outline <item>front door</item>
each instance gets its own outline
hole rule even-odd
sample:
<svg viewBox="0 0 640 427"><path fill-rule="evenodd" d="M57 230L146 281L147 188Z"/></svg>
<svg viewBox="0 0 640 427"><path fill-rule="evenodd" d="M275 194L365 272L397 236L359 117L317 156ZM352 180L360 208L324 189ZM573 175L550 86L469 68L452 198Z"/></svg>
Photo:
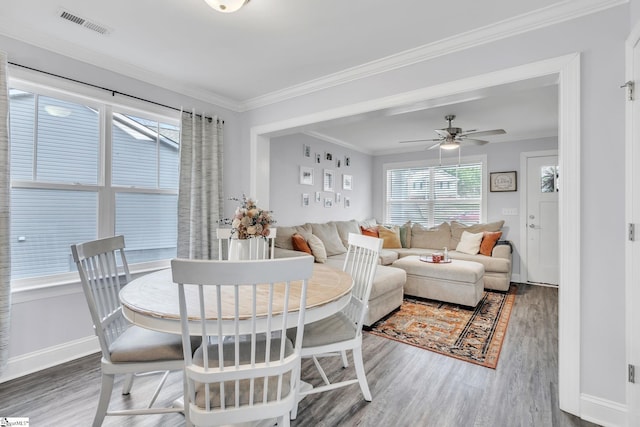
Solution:
<svg viewBox="0 0 640 427"><path fill-rule="evenodd" d="M526 265L528 282L558 285L559 279L559 252L558 235L559 231L558 222L559 215L558 204L559 179L558 162L558 156L549 156L531 157L527 158L527 223L526 232L527 256Z"/></svg>

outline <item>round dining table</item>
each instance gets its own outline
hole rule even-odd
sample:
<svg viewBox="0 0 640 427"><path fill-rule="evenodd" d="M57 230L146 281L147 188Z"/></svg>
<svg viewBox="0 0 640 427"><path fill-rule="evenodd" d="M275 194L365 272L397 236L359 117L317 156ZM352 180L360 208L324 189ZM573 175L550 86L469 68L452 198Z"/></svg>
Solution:
<svg viewBox="0 0 640 427"><path fill-rule="evenodd" d="M181 334L180 315L178 297L178 285L173 282L171 269L167 268L145 275L135 279L122 288L119 295L122 306L124 316L132 323L148 329L177 334ZM347 273L339 269L323 264L314 264L313 273L308 283L305 323L310 323L328 317L344 308L349 303L353 282L352 277ZM289 311L297 311L299 307L297 302L289 306ZM250 313L246 313L249 319ZM244 317L241 312L240 318Z"/></svg>

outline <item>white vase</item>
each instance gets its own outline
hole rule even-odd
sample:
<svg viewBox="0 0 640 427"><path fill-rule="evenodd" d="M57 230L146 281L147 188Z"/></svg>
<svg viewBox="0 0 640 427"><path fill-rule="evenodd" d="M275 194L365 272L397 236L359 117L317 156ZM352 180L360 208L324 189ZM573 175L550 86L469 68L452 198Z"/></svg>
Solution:
<svg viewBox="0 0 640 427"><path fill-rule="evenodd" d="M228 259L232 261L259 259L265 258L268 252L265 247L267 244L265 239L261 238L251 238L249 239L231 239Z"/></svg>

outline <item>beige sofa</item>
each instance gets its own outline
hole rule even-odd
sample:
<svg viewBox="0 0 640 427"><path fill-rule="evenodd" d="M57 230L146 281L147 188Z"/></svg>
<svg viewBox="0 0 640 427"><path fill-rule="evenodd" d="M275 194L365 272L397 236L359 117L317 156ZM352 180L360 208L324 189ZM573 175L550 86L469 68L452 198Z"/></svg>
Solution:
<svg viewBox="0 0 640 427"><path fill-rule="evenodd" d="M503 226L503 221L495 223L468 226L455 222L445 223L431 229L427 229L417 224L408 223L402 226L393 228L403 239L399 247L385 248L381 251L380 260L369 301L369 310L365 325L369 326L401 306L403 299L403 287L406 281L406 271L390 266L395 261L401 257L412 255L427 255L448 248L456 248L463 231L474 233L485 231L497 231ZM351 221L333 221L325 223L311 223L288 227L278 226L275 242L275 257L304 256L304 252L293 250L292 234L298 233L309 243L317 262L326 263L341 268L347 251L348 233L361 233L361 226L367 227L378 226L372 219L364 222ZM450 258L479 262L485 267L484 284L487 289L508 290L511 276L511 245L500 244L493 248L492 256L463 254L453 250L448 251Z"/></svg>

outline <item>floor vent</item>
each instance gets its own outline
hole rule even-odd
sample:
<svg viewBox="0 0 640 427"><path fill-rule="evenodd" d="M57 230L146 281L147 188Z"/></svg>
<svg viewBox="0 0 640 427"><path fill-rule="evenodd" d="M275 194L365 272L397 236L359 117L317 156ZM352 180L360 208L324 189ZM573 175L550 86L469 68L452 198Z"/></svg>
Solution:
<svg viewBox="0 0 640 427"><path fill-rule="evenodd" d="M61 10L59 14L60 18L64 19L68 21L84 27L90 30L98 33L104 35L109 33L109 29L104 26L88 20L84 18L78 16L65 10Z"/></svg>

